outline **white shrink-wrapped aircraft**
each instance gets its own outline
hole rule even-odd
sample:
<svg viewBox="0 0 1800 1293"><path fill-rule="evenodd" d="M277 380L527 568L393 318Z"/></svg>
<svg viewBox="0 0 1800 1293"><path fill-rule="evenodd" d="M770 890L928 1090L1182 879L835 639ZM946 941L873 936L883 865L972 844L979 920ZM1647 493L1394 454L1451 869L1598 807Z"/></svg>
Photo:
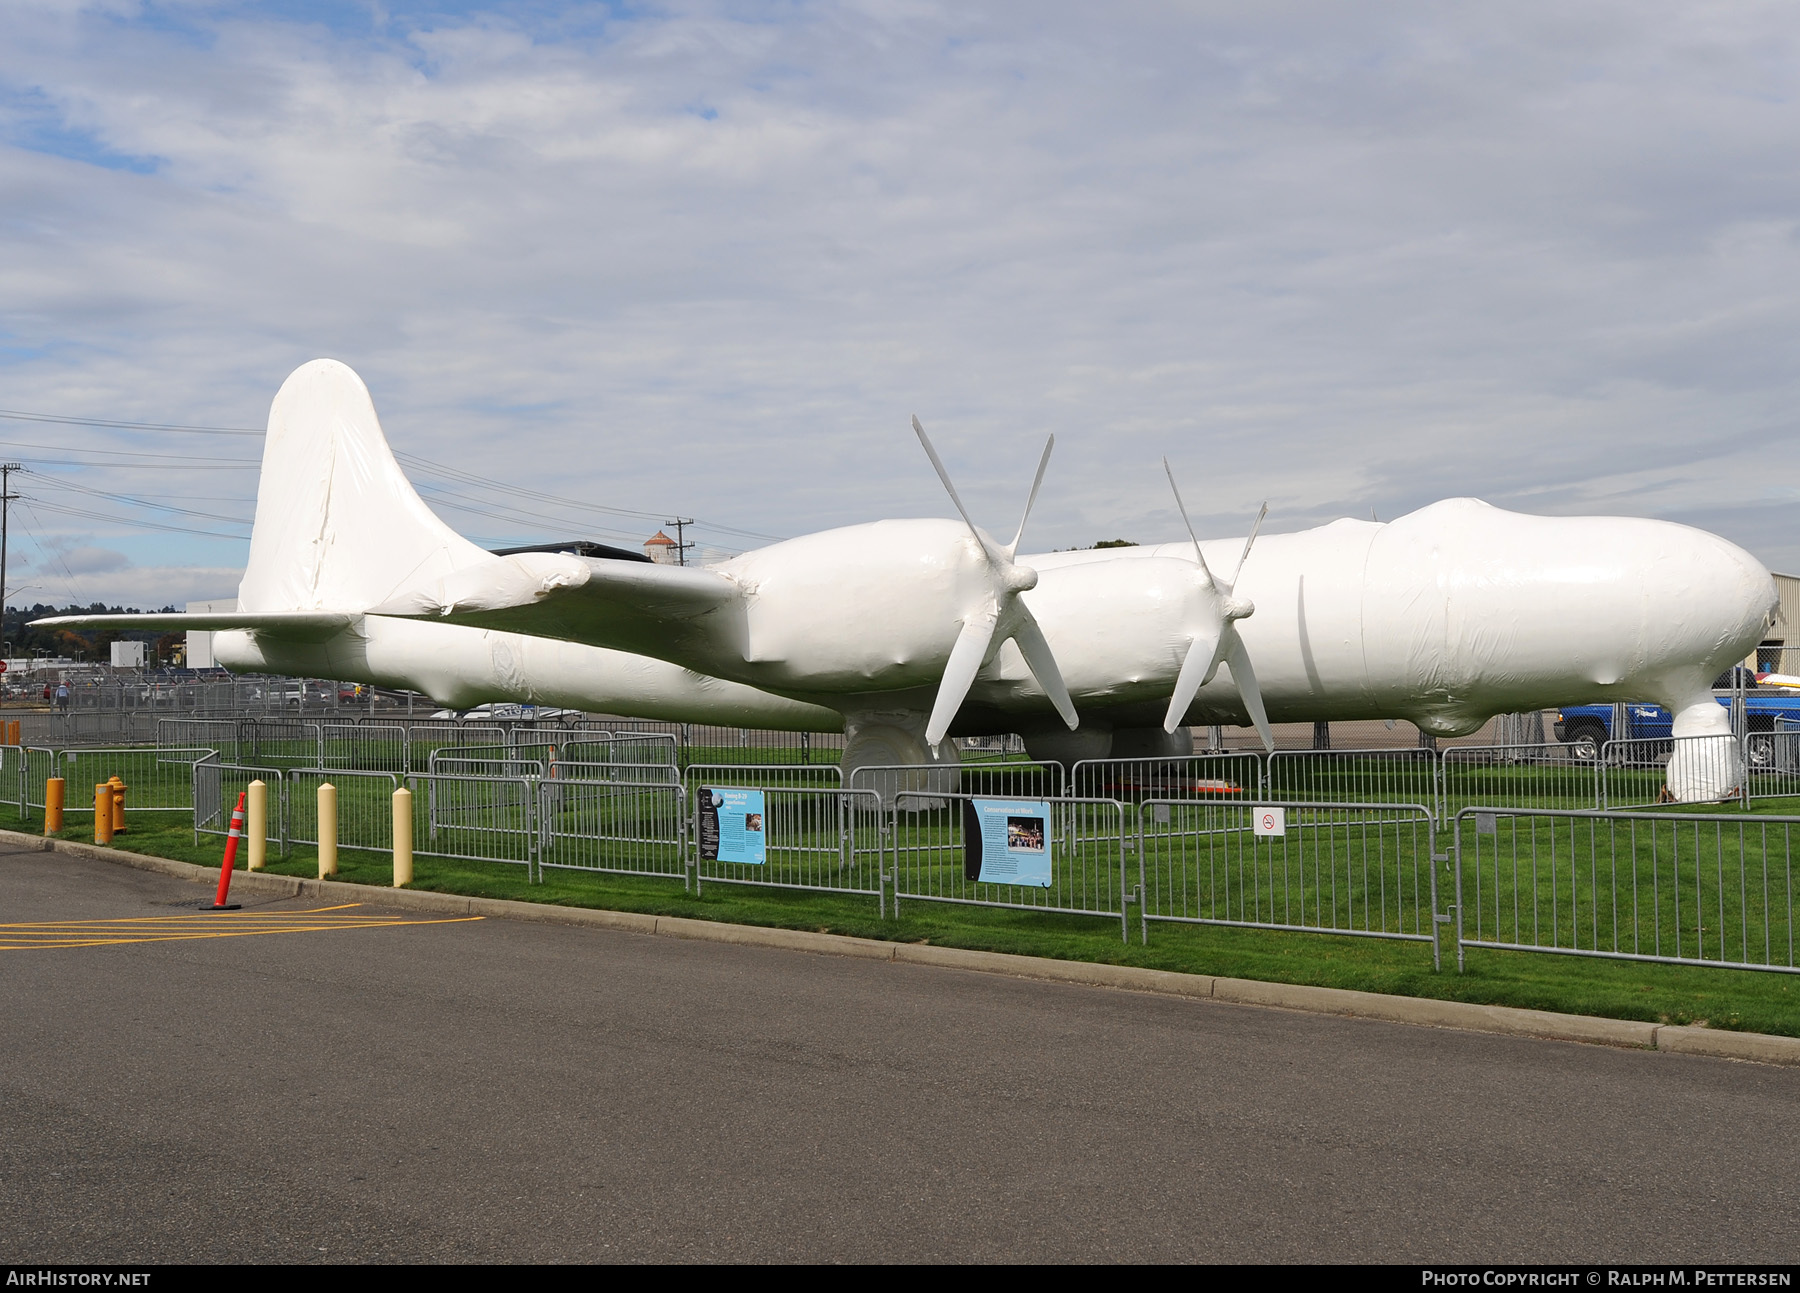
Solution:
<svg viewBox="0 0 1800 1293"><path fill-rule="evenodd" d="M1654 700L1675 712L1675 735L1719 738L1681 746L1669 772L1678 799L1716 798L1737 782L1726 715L1709 684L1762 640L1778 604L1772 576L1748 553L1702 530L1638 518L1520 516L1468 498L1443 501L1388 523L1343 520L1299 533L1116 549L1020 556L1020 533L1005 543L971 521L922 427L913 424L962 519L885 520L807 535L700 568L545 551L492 554L452 531L423 503L391 455L365 385L345 364L317 359L284 382L270 412L250 555L235 613L62 617L41 623L91 627L216 630L215 657L229 667L420 689L447 706L511 700L636 716L757 728L846 731L846 767L953 760L951 736L1019 732L1036 757L1064 759L1186 753L1189 724L1255 724L1267 743L1269 722L1401 718L1439 736L1467 734L1495 714L1577 702ZM1044 477L1047 446L1024 515ZM1685 752L1717 744L1707 759Z"/></svg>

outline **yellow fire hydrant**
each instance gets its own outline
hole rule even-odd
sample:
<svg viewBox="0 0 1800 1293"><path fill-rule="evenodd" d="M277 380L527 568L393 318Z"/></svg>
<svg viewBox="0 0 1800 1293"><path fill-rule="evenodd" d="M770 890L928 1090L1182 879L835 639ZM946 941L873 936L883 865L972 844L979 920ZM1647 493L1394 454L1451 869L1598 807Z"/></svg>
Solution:
<svg viewBox="0 0 1800 1293"><path fill-rule="evenodd" d="M129 787L116 775L108 779L107 784L111 793L111 833L115 835L126 833L126 794Z"/></svg>

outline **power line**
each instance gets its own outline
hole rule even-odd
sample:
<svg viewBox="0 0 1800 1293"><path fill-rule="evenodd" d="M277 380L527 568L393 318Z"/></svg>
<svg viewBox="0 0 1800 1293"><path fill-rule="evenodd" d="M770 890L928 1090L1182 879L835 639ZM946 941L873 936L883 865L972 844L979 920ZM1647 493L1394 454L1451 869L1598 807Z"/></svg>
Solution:
<svg viewBox="0 0 1800 1293"><path fill-rule="evenodd" d="M53 424L91 426L122 429L162 431L184 433L256 436L266 434L260 429L211 427L176 424L165 424L89 418L6 410L0 410L0 418Z"/></svg>
<svg viewBox="0 0 1800 1293"><path fill-rule="evenodd" d="M396 451L396 457L405 464L415 466L449 480L507 493L539 503L552 503L567 508L606 515L626 517L661 525L667 513L642 511L614 507L585 500L577 500L544 491L515 486L463 471L409 452ZM705 521L705 528L742 537L779 541L783 536L770 535Z"/></svg>
<svg viewBox="0 0 1800 1293"><path fill-rule="evenodd" d="M112 467L173 470L253 470L262 466L258 460L113 449L85 449L75 446L0 440L0 446L30 450L101 455L99 461L66 458L34 460L37 465L103 468ZM626 509L512 485L444 464L417 454L395 450L396 457L404 463L453 482L505 494L540 505L549 504L578 512L657 523L666 513ZM109 429L237 436L263 436L261 429L159 423L82 417L15 410L0 410L0 418L51 425L84 426ZM767 541L780 541L783 537L716 523L683 521L730 536ZM466 511L515 524L542 525L542 514L504 516L453 503ZM144 506L161 506L100 491L84 491ZM602 531L611 537L631 539L636 535L614 529ZM439 489L439 495L467 500L469 496ZM187 513L207 518L237 522L235 518L213 517L203 513ZM81 514L71 509L50 507L72 515ZM491 505L505 508L505 504L493 499Z"/></svg>
<svg viewBox="0 0 1800 1293"><path fill-rule="evenodd" d="M35 484L79 492L83 494L137 506L166 511L205 520L219 521L248 527L254 523L249 519L206 512L151 501L133 496L115 493L80 485L70 481L54 480L41 475L35 475Z"/></svg>
<svg viewBox="0 0 1800 1293"><path fill-rule="evenodd" d="M526 527L528 532L542 532L547 523L555 523L558 518L544 511L526 513L508 507L503 503L483 507L475 500L462 501L468 497L430 485L420 485L420 494L428 500L444 509ZM573 521L565 528L578 529L588 533L635 543L641 541L641 533L626 532L584 521Z"/></svg>
<svg viewBox="0 0 1800 1293"><path fill-rule="evenodd" d="M153 530L176 533L183 533L242 543L246 541L247 536L221 533L147 520L125 520L116 515L89 511L55 503L40 498L31 500L44 511L109 523L127 530Z"/></svg>
<svg viewBox="0 0 1800 1293"><path fill-rule="evenodd" d="M37 517L29 499L21 499L23 516L22 522L32 537L41 555L53 556L63 570L64 584L71 605L77 601L74 586L74 574L69 569L66 559L60 551L48 545L24 517L29 517L38 521L39 527L43 529L41 519Z"/></svg>
<svg viewBox="0 0 1800 1293"><path fill-rule="evenodd" d="M260 459L222 459L215 455L209 456L158 453L109 448L89 449L64 444L50 445L0 439L0 445L14 448L42 450L65 453L72 452L104 455L108 458L129 457L154 459L189 464L248 469L260 468ZM108 466L107 462L72 461L69 465L86 466Z"/></svg>

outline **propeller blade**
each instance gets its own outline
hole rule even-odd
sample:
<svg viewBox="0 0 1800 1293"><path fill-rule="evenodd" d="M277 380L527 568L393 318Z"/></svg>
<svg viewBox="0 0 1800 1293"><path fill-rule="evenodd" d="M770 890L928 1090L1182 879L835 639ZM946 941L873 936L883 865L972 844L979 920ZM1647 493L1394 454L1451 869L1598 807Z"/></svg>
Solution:
<svg viewBox="0 0 1800 1293"><path fill-rule="evenodd" d="M1015 556L1022 537L1025 526L1033 507L1048 465L1054 445L1054 434L1048 437L1026 505L1017 531L1011 543L1005 551L1009 560Z"/></svg>
<svg viewBox="0 0 1800 1293"><path fill-rule="evenodd" d="M971 518L957 492L945 467L916 415L912 419L912 425L929 459L955 506L991 564L999 565L998 556Z"/></svg>
<svg viewBox="0 0 1800 1293"><path fill-rule="evenodd" d="M1019 617L1018 625L1011 635L1032 674L1047 695L1070 730L1078 729L1079 719L1050 647L1035 619L1022 604L1016 604L1015 614Z"/></svg>
<svg viewBox="0 0 1800 1293"><path fill-rule="evenodd" d="M1197 562L1209 583L1216 589L1218 584L1204 558L1196 535L1187 514L1168 460L1164 458L1163 462L1177 505L1194 547Z"/></svg>
<svg viewBox="0 0 1800 1293"><path fill-rule="evenodd" d="M1266 750L1272 753L1275 747L1257 681L1247 652L1234 626L1228 624L1222 636L1224 662L1230 667L1234 683Z"/></svg>
<svg viewBox="0 0 1800 1293"><path fill-rule="evenodd" d="M1173 733L1180 725L1198 690L1210 680L1216 671L1220 656L1221 632L1213 631L1195 636L1184 659L1163 725L1166 732Z"/></svg>
<svg viewBox="0 0 1800 1293"><path fill-rule="evenodd" d="M993 613L984 613L966 620L949 657L926 729L926 744L933 749L944 739L986 657L997 621Z"/></svg>
<svg viewBox="0 0 1800 1293"><path fill-rule="evenodd" d="M1239 559L1231 581L1231 586L1235 589L1236 582L1246 561L1261 525L1268 512L1268 504L1265 500L1254 521L1246 541L1245 547Z"/></svg>

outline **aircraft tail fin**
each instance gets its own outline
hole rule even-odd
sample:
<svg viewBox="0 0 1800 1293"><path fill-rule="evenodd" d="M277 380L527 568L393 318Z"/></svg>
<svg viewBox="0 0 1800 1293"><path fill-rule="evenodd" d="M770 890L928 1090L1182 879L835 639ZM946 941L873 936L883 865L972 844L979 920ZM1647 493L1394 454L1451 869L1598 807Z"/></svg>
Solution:
<svg viewBox="0 0 1800 1293"><path fill-rule="evenodd" d="M244 612L366 611L411 588L437 581L493 556L454 532L430 510L404 475L385 439L366 386L352 369L337 361L322 358L301 366L283 383L271 406L248 563L239 591L239 607Z"/></svg>

